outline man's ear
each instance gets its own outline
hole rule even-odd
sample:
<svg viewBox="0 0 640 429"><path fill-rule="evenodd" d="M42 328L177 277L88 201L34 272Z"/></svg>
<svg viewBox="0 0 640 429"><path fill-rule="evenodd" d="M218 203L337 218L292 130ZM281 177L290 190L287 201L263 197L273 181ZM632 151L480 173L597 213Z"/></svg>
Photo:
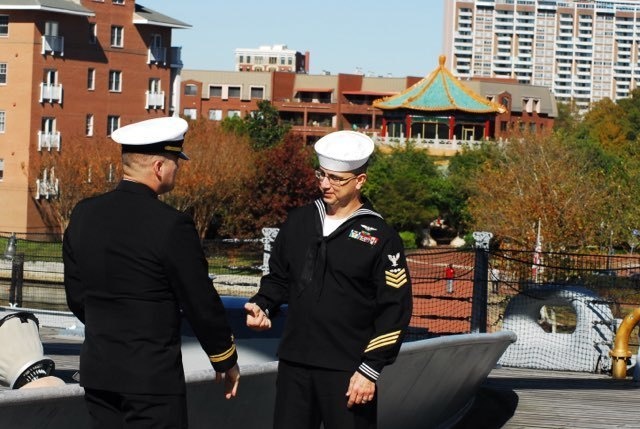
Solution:
<svg viewBox="0 0 640 429"><path fill-rule="evenodd" d="M364 184L365 184L367 179L367 174L365 173L363 173L359 175L358 176L355 180L356 180L356 189L360 190Z"/></svg>

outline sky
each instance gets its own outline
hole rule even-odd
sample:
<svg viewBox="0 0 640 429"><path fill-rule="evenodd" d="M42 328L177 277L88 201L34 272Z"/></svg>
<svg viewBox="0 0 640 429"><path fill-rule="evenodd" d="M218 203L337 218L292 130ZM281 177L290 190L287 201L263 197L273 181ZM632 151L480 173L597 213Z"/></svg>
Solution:
<svg viewBox="0 0 640 429"><path fill-rule="evenodd" d="M185 69L228 71L234 70L235 48L256 48L260 46L282 44L295 51L310 53L310 74L321 74L325 71L332 73L355 73L359 70L366 75L403 77L408 76L426 77L438 64L438 56L442 54L443 26L443 0L399 0L388 2L378 2L367 0L324 0L320 1L290 0L267 1L263 0L223 1L201 0L135 0L139 4L192 25L191 29L175 29L172 33L172 46L182 46L182 59Z"/></svg>

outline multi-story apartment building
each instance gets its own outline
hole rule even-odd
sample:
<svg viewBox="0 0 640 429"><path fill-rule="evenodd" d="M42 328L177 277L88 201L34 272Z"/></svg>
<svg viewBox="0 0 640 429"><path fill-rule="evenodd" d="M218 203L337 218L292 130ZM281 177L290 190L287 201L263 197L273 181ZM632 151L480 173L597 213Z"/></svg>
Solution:
<svg viewBox="0 0 640 429"><path fill-rule="evenodd" d="M214 121L220 121L227 117L237 116L244 117L257 109L259 100L268 100L278 111L282 121L291 124L293 132L302 135L308 144L330 132L345 129L354 129L370 134L382 134L384 111L372 106L375 100L400 93L423 79L416 77L370 77L358 74L314 75L283 72L257 72L249 73L225 71L208 71L184 69L181 74L182 82L181 97L182 115L193 119L204 117ZM484 97L505 107L505 111L497 116L492 126L492 136L498 138L505 136L514 129L541 132L551 129L557 113L556 102L547 87L520 84L515 80L476 79L464 82L466 87Z"/></svg>
<svg viewBox="0 0 640 429"><path fill-rule="evenodd" d="M607 97L614 100L628 97L640 79L640 0L563 0L445 0L444 50L453 73L460 78L482 77L515 78L518 82L551 88L558 101L573 102L581 109L588 109L590 104Z"/></svg>
<svg viewBox="0 0 640 429"><path fill-rule="evenodd" d="M235 71L273 71L303 73L308 73L309 69L309 52L302 53L294 50L288 49L286 45L265 46L257 48L239 48L235 50Z"/></svg>
<svg viewBox="0 0 640 429"><path fill-rule="evenodd" d="M81 144L83 140L104 139L119 126L140 120L169 115L178 108L172 95L174 86L179 87L178 76L181 65L179 48L171 48L171 30L190 26L137 4L132 0L0 0L0 202L0 231L23 232L42 232L48 230L36 207L36 199L51 197L62 190L50 182L51 176L46 170L36 169L44 151L59 151L63 157L66 144Z"/></svg>

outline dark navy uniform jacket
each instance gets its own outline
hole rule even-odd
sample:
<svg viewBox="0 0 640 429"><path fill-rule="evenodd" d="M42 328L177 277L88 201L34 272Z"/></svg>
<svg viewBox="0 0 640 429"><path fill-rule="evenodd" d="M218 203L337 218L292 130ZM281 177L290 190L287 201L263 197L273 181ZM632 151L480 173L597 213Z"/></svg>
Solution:
<svg viewBox="0 0 640 429"><path fill-rule="evenodd" d="M367 202L328 237L323 237L323 224L326 208L321 198L315 203L292 211L277 236L269 263L270 273L262 278L259 292L249 300L272 313L283 303L288 303L287 318L278 354L281 359L322 368L359 372L374 382L384 367L395 360L412 313L412 301L411 284L401 240L396 233Z"/></svg>
<svg viewBox="0 0 640 429"><path fill-rule="evenodd" d="M63 251L67 301L70 309L85 325L85 338L80 357L80 381L84 387L127 393L181 394L186 390L181 358L181 308L216 371L226 371L237 362L237 354L223 305L208 276L208 267L192 218L160 201L148 186L123 180L114 191L82 201L74 208L69 225L64 234Z"/></svg>

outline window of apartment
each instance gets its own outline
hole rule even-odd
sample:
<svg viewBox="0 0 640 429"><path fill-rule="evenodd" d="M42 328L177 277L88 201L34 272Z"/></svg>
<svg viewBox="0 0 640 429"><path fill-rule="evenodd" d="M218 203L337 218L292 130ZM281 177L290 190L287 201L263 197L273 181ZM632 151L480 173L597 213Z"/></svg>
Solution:
<svg viewBox="0 0 640 429"><path fill-rule="evenodd" d="M250 90L250 95L251 99L264 99L264 88L262 87L251 87Z"/></svg>
<svg viewBox="0 0 640 429"><path fill-rule="evenodd" d="M4 133L5 132L6 120L6 112L4 111L0 111L0 133Z"/></svg>
<svg viewBox="0 0 640 429"><path fill-rule="evenodd" d="M110 136L113 132L114 131L120 127L120 117L115 115L109 115L107 119L107 136Z"/></svg>
<svg viewBox="0 0 640 429"><path fill-rule="evenodd" d="M229 86L228 89L228 97L231 98L240 98L241 94L241 87L239 86Z"/></svg>
<svg viewBox="0 0 640 429"><path fill-rule="evenodd" d="M121 71L111 70L109 73L109 91L114 92L121 92L122 90L122 73Z"/></svg>
<svg viewBox="0 0 640 429"><path fill-rule="evenodd" d="M209 120L217 121L221 121L222 119L222 110L218 109L210 109L209 112Z"/></svg>
<svg viewBox="0 0 640 429"><path fill-rule="evenodd" d="M4 159L0 159L0 181L2 181L4 177Z"/></svg>
<svg viewBox="0 0 640 429"><path fill-rule="evenodd" d="M88 40L90 44L96 44L97 42L97 24L95 23L89 23L89 31Z"/></svg>
<svg viewBox="0 0 640 429"><path fill-rule="evenodd" d="M280 65L285 65L285 61L286 61L285 57L280 57Z"/></svg>
<svg viewBox="0 0 640 429"><path fill-rule="evenodd" d="M240 110L228 110L227 115L227 117L231 118L236 117L240 117L241 113Z"/></svg>
<svg viewBox="0 0 640 429"><path fill-rule="evenodd" d="M91 68L89 68L87 74L87 89L90 90L94 90L95 88L95 69Z"/></svg>
<svg viewBox="0 0 640 429"><path fill-rule="evenodd" d="M248 55L246 58L246 63L251 63L251 56Z"/></svg>
<svg viewBox="0 0 640 429"><path fill-rule="evenodd" d="M46 36L50 36L57 37L59 34L59 23L56 21L47 21L45 24L45 34Z"/></svg>
<svg viewBox="0 0 640 429"><path fill-rule="evenodd" d="M0 85L2 84L6 84L7 80L7 64L5 63L0 63Z"/></svg>
<svg viewBox="0 0 640 429"><path fill-rule="evenodd" d="M269 61L268 59L269 64L277 64L277 57L269 57Z"/></svg>
<svg viewBox="0 0 640 429"><path fill-rule="evenodd" d="M209 96L210 98L215 97L222 97L222 86L218 85L211 85L209 88Z"/></svg>
<svg viewBox="0 0 640 429"><path fill-rule="evenodd" d="M292 65L293 63L293 59L292 57L288 57L288 65Z"/></svg>
<svg viewBox="0 0 640 429"><path fill-rule="evenodd" d="M43 117L42 119L41 126L41 130L43 134L50 135L55 133L56 131L56 121L55 117Z"/></svg>
<svg viewBox="0 0 640 429"><path fill-rule="evenodd" d="M185 85L184 95L188 95L193 96L197 95L197 85L193 84L189 84Z"/></svg>
<svg viewBox="0 0 640 429"><path fill-rule="evenodd" d="M155 94L157 94L161 92L161 80L157 78L150 78L149 81L149 92Z"/></svg>
<svg viewBox="0 0 640 429"><path fill-rule="evenodd" d="M123 27L119 26L112 26L111 29L111 46L114 47L123 47L123 34L124 30Z"/></svg>
<svg viewBox="0 0 640 429"><path fill-rule="evenodd" d="M125 4L125 0L113 0L112 3L114 4L123 5Z"/></svg>
<svg viewBox="0 0 640 429"><path fill-rule="evenodd" d="M193 108L185 108L183 111L183 116L184 116L192 120L196 120L197 118L197 109Z"/></svg>
<svg viewBox="0 0 640 429"><path fill-rule="evenodd" d="M88 114L86 115L85 126L85 135L88 136L93 136L94 130L94 115L92 114Z"/></svg>
<svg viewBox="0 0 640 429"><path fill-rule="evenodd" d="M7 36L8 36L8 29L9 19L8 15L0 15L0 37Z"/></svg>

